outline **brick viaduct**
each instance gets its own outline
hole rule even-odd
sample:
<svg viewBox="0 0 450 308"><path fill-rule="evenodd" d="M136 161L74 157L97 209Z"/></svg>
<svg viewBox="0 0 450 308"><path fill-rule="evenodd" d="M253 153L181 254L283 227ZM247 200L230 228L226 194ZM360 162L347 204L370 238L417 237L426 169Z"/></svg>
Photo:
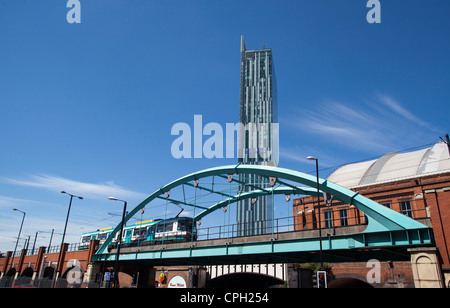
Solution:
<svg viewBox="0 0 450 308"><path fill-rule="evenodd" d="M69 251L69 244L66 243L62 245L61 252L51 253L46 253L46 247L39 247L37 254L27 255L27 249L22 249L13 260L11 251L8 251L4 257L0 259L1 278L0 283L0 287L24 285L31 286L37 286L37 280L44 281L48 284L52 283L52 279L56 273L59 273L57 278L61 278L65 279L69 271L74 268L74 263L70 260L77 260L79 263L75 265L80 267L81 273L85 273L91 260L93 255L98 247L98 241L95 240L90 243L88 250L79 250ZM57 262L61 256L62 262ZM66 280L60 280L60 282L66 283Z"/></svg>

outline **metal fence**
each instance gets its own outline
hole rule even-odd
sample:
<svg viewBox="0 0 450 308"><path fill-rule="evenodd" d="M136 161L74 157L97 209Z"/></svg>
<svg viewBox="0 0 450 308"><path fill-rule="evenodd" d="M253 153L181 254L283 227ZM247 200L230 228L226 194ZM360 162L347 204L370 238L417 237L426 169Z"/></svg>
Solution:
<svg viewBox="0 0 450 308"><path fill-rule="evenodd" d="M298 231L316 230L319 229L318 213L311 212L288 217L276 218L263 221L259 221L243 224L234 224L201 228L197 228L198 240L224 239L229 238L247 236L280 233ZM368 225L368 220L364 213L358 210L354 207L339 208L325 207L321 207L321 227L323 230L334 229L360 225ZM429 214L426 209L408 209L400 213L416 220L423 220L429 218ZM305 216L309 216L307 220Z"/></svg>
<svg viewBox="0 0 450 308"><path fill-rule="evenodd" d="M61 245L54 245L47 248L46 249L45 253L59 253L61 248ZM71 243L73 244L69 244L67 251L68 252L75 251L79 250L79 243ZM30 248L26 250L26 255L29 256L33 255L37 255L39 250L38 248ZM22 250L17 250L15 254L15 257L20 257L22 252Z"/></svg>
<svg viewBox="0 0 450 308"><path fill-rule="evenodd" d="M202 228L197 228L197 239L202 240L223 239L237 237L277 233L290 232L295 231L294 217L283 217L268 220L245 223L236 223L228 225L215 226Z"/></svg>

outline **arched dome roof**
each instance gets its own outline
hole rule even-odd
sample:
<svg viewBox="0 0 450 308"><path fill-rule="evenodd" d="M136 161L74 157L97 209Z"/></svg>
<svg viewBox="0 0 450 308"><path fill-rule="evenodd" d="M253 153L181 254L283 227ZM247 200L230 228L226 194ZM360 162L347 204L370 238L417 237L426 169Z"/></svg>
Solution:
<svg viewBox="0 0 450 308"><path fill-rule="evenodd" d="M364 162L346 165L333 172L327 179L332 182L348 188L370 185L378 183L390 182L396 180L410 178L439 173L450 172L450 157L448 148L446 142L439 142L432 147L412 152L402 153L390 153L385 155L378 159Z"/></svg>

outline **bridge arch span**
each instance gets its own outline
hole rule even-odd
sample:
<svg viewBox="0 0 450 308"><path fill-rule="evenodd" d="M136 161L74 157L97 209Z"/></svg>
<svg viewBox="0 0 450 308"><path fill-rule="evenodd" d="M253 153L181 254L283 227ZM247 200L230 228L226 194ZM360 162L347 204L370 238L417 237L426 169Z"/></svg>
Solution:
<svg viewBox="0 0 450 308"><path fill-rule="evenodd" d="M218 276L206 282L206 288L230 288L230 286L240 289L243 288L254 288L259 289L271 287L277 285L281 285L286 282L276 277L264 274L259 273L247 272L234 272Z"/></svg>
<svg viewBox="0 0 450 308"><path fill-rule="evenodd" d="M293 170L271 166L249 165L243 165L239 164L206 169L186 175L163 186L152 194L131 210L125 218L124 223L131 219L135 214L152 201L158 198L172 202L176 202L202 209L199 214L195 215L194 220L198 220L230 203L264 194L294 194L317 195L317 180L315 176ZM325 192L334 196L334 199L353 205L358 209L365 213L368 219L368 225L364 232L377 232L428 228L428 227L412 219L379 204L355 192L323 179L318 178L320 193ZM252 174L261 176L269 180L271 187L262 188L254 186L252 191L230 195L203 187L198 182L204 178L216 176L229 179L229 182L240 182L235 176ZM209 207L200 206L187 203L180 200L174 200L170 198L170 191L175 188L186 185L228 197L224 200L216 203ZM121 227L120 222L96 254L103 254L107 252L107 247Z"/></svg>

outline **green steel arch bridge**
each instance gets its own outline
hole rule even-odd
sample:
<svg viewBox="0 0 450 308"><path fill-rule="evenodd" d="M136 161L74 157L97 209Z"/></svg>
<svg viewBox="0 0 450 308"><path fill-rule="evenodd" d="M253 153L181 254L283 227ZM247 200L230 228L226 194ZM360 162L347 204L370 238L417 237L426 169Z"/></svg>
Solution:
<svg viewBox="0 0 450 308"><path fill-rule="evenodd" d="M273 223L266 234L242 237L234 237L228 232L226 237L193 240L185 243L166 243L136 247L121 248L119 257L121 261L142 262L157 265L196 265L250 263L287 263L318 262L320 250L324 262L365 261L374 258L381 260L409 260L408 248L435 245L431 228L419 222L379 204L353 191L323 179L318 179L314 176L297 171L278 167L254 165L237 165L211 168L189 174L164 185L144 200L125 216L124 225L145 206L156 200L164 200L165 204L177 204L189 207L194 214L192 218L195 224L218 211L230 206L240 200L266 195L273 196L286 194L286 201L290 195L306 195L317 196L319 187L319 194L328 193L335 199L354 206L365 214L368 220L366 225L344 228L337 234L320 235L318 230L278 232ZM116 261L116 249L108 249L114 237L121 227L120 222L94 256L93 261ZM262 183L245 183L242 179L250 175L259 175L267 180ZM187 189L195 196L192 198L186 198ZM205 195L215 198L206 200ZM250 188L243 191L244 186Z"/></svg>

